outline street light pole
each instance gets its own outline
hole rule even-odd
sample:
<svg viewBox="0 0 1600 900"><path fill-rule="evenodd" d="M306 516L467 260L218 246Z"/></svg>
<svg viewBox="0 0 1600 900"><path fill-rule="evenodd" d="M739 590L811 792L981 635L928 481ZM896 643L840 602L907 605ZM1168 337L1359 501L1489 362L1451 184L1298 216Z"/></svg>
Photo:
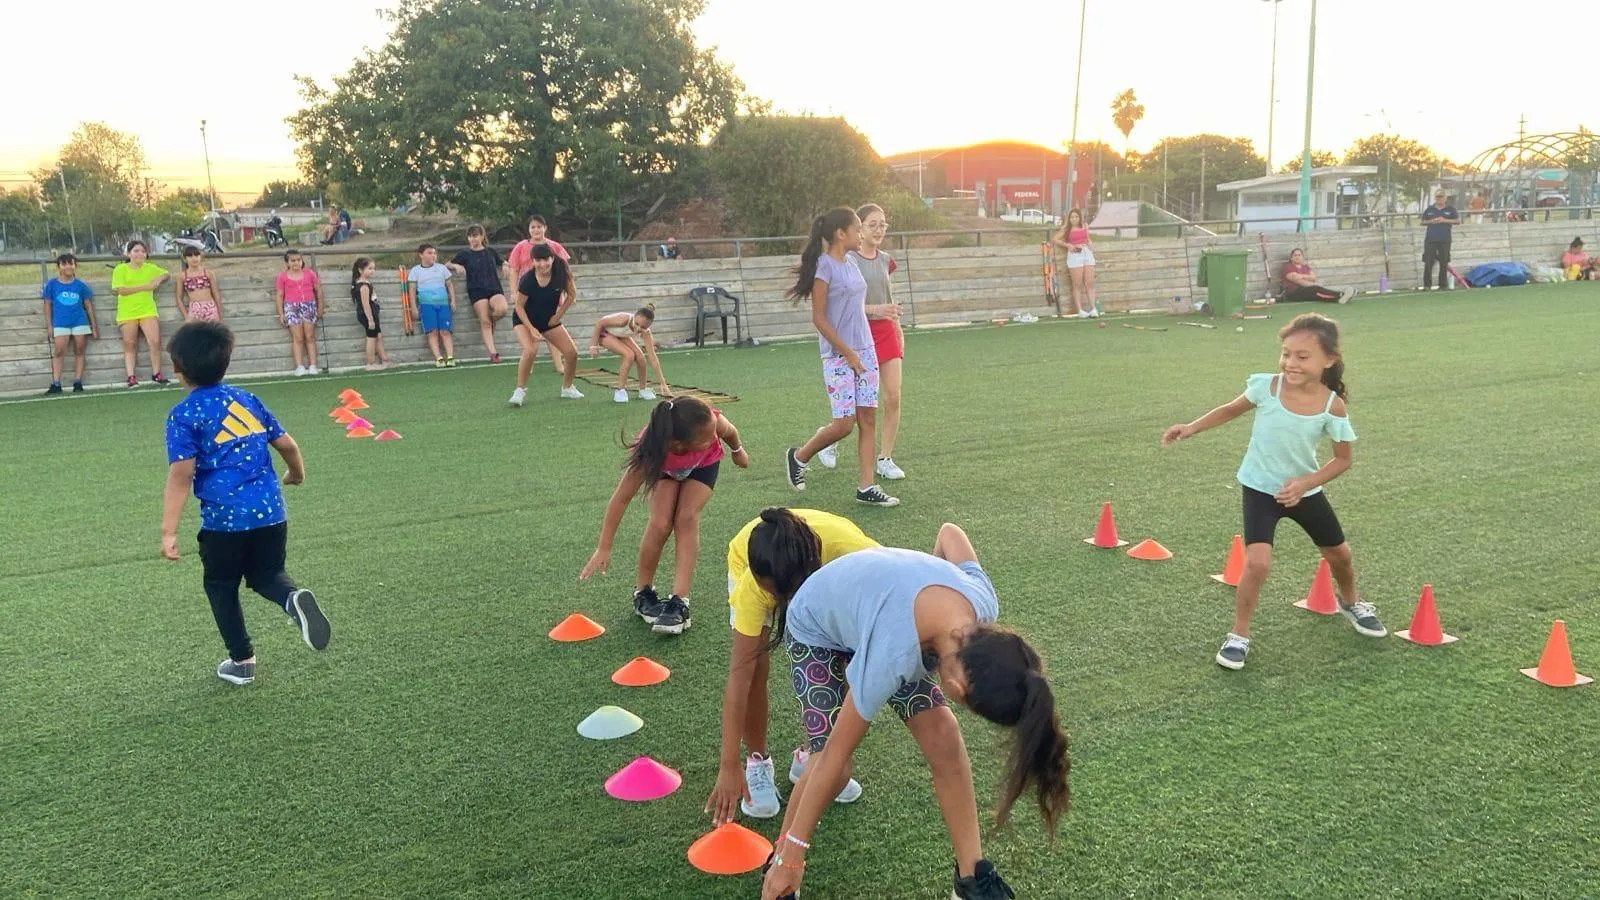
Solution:
<svg viewBox="0 0 1600 900"><path fill-rule="evenodd" d="M1272 175L1274 136L1276 58L1278 30L1279 5L1283 0L1265 0L1272 4L1273 12L1271 67L1269 75L1269 112L1265 174Z"/></svg>
<svg viewBox="0 0 1600 900"><path fill-rule="evenodd" d="M217 202L212 177L206 129L206 120L202 119L200 123L200 130L202 138L203 150L207 175L211 211L217 211Z"/></svg>
<svg viewBox="0 0 1600 900"><path fill-rule="evenodd" d="M60 179L61 187L69 225L69 231L74 253L77 252L78 246L76 241L75 226L73 220L70 204L70 196L67 187L64 175L64 168L58 168L58 175Z"/></svg>
<svg viewBox="0 0 1600 900"><path fill-rule="evenodd" d="M1299 215L1298 230L1302 232L1308 230L1308 220L1312 214L1311 175L1312 160L1311 155L1312 121L1315 63L1317 0L1311 0L1308 57L1308 65L1304 133L1298 204Z"/></svg>
<svg viewBox="0 0 1600 900"><path fill-rule="evenodd" d="M1075 176L1076 146L1083 52L1086 18L1087 0L1080 0L1080 23L1072 118L1067 163L1067 206L1069 210L1075 206L1075 195L1074 188Z"/></svg>

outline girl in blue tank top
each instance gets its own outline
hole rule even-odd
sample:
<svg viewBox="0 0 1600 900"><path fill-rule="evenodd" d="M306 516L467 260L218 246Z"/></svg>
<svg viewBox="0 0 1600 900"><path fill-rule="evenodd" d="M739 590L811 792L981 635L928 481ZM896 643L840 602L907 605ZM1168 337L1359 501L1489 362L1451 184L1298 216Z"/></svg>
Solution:
<svg viewBox="0 0 1600 900"><path fill-rule="evenodd" d="M1337 322L1318 313L1299 315L1280 331L1279 372L1249 375L1243 395L1190 423L1171 426L1162 436L1163 447L1226 423L1253 409L1255 413L1249 445L1237 475L1243 494L1245 566L1236 589L1235 621L1215 659L1220 666L1236 670L1242 668L1250 645L1250 620L1270 568L1273 537L1279 519L1288 518L1299 524L1321 551L1338 586L1339 610L1363 636L1382 637L1387 634L1372 604L1358 600L1351 550L1323 487L1350 467L1355 436L1344 405L1347 395ZM1324 435L1332 441L1333 458L1319 465L1316 451Z"/></svg>

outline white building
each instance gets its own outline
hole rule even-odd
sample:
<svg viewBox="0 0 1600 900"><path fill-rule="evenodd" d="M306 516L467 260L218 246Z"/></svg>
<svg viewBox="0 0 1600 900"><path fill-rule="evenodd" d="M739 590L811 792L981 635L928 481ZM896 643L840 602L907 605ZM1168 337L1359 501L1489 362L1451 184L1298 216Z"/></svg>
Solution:
<svg viewBox="0 0 1600 900"><path fill-rule="evenodd" d="M1245 231L1297 231L1298 197L1300 173L1290 173L1219 184L1216 189L1222 194L1231 194L1228 217L1243 222ZM1376 166L1336 166L1311 169L1311 215L1316 216L1354 215L1360 213L1361 182L1369 180L1379 172ZM1338 221L1327 219L1308 222L1308 227L1317 230L1335 230L1338 226Z"/></svg>

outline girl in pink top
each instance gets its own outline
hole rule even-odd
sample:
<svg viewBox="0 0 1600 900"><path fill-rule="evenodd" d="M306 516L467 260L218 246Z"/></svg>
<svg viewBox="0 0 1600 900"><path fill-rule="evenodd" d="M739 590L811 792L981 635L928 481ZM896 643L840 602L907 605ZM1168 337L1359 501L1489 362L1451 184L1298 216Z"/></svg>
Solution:
<svg viewBox="0 0 1600 900"><path fill-rule="evenodd" d="M1073 208L1069 212L1064 224L1051 240L1053 244L1065 250L1069 275L1070 292L1077 318L1098 318L1097 292L1095 286L1095 259L1088 231L1084 223L1081 210Z"/></svg>
<svg viewBox="0 0 1600 900"><path fill-rule="evenodd" d="M1580 237L1573 240L1561 258L1561 264L1566 280L1571 281L1594 278L1593 263L1585 251L1583 241Z"/></svg>
<svg viewBox="0 0 1600 900"><path fill-rule="evenodd" d="M286 268L276 277L275 296L280 323L289 330L296 376L315 375L319 373L315 328L322 315L323 299L320 279L315 271L306 268L300 251L291 249L284 254ZM309 367L304 363L309 356Z"/></svg>
<svg viewBox="0 0 1600 900"><path fill-rule="evenodd" d="M629 502L643 489L649 501L649 519L640 543L633 600L636 613L658 633L680 634L690 626L689 594L698 550L700 515L714 488L725 445L735 465L746 469L750 463L735 427L722 414L697 398L683 397L662 401L653 409L649 422L629 447L630 454L624 472L605 510L598 546L580 573L580 581L608 570L612 543ZM672 591L665 600L659 598L652 583L668 536L675 536L676 566Z"/></svg>
<svg viewBox="0 0 1600 900"><path fill-rule="evenodd" d="M532 250L534 246L541 244L549 246L554 255L563 261L570 263L569 254L560 243L547 238L548 225L543 216L537 214L530 217L527 227L529 237L515 245L504 264L510 277L509 283L514 286L519 283L522 277L533 267ZM524 355L532 361L536 361L538 350L544 338L537 330L518 326L513 328ZM551 359L558 373L562 368L562 360L552 350Z"/></svg>
<svg viewBox="0 0 1600 900"><path fill-rule="evenodd" d="M178 310L185 321L222 321L219 289L214 275L204 264L203 253L199 247L189 246L184 249L182 255L183 268L180 279L175 283Z"/></svg>

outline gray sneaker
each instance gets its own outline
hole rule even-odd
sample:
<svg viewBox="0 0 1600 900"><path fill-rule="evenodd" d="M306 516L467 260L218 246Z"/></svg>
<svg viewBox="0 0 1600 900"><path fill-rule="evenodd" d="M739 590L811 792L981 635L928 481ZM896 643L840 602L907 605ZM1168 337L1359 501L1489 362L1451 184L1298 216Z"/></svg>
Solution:
<svg viewBox="0 0 1600 900"><path fill-rule="evenodd" d="M1341 600L1339 604L1339 610L1345 617L1351 621L1356 631L1364 636L1380 638L1388 634L1387 630L1376 615L1375 607L1370 603L1363 601L1359 601L1347 607Z"/></svg>
<svg viewBox="0 0 1600 900"><path fill-rule="evenodd" d="M236 685L247 685L253 681L254 662L235 662L230 658L222 660L217 669L217 675L224 680Z"/></svg>
<svg viewBox="0 0 1600 900"><path fill-rule="evenodd" d="M786 476L793 490L805 491L805 477L807 465L797 460L797 449L791 447L786 450Z"/></svg>
<svg viewBox="0 0 1600 900"><path fill-rule="evenodd" d="M325 650L328 645L331 634L330 622L320 610L311 591L302 589L292 592L286 606L286 610L294 624L299 628L303 640L311 648L318 651Z"/></svg>
<svg viewBox="0 0 1600 900"><path fill-rule="evenodd" d="M856 494L856 500L861 503L874 506L885 507L893 507L899 505L900 500L887 494L875 484L865 488L859 489Z"/></svg>
<svg viewBox="0 0 1600 900"><path fill-rule="evenodd" d="M1238 670L1243 668L1249 648L1249 639L1230 632L1215 657L1216 664L1231 670Z"/></svg>

